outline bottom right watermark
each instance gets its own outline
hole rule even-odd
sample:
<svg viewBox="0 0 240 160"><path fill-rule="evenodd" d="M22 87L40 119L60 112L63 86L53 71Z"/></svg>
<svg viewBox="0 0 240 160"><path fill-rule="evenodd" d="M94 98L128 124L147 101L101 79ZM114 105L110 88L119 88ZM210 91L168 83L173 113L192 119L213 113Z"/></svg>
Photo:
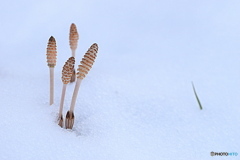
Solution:
<svg viewBox="0 0 240 160"><path fill-rule="evenodd" d="M213 156L238 156L238 153L236 152L212 152L214 151L210 152L210 155Z"/></svg>

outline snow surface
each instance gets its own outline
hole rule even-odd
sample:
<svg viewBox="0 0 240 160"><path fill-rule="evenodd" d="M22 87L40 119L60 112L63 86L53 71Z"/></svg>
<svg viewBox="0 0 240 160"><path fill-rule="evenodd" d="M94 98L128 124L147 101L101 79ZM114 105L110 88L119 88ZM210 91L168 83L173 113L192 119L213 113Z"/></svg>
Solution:
<svg viewBox="0 0 240 160"><path fill-rule="evenodd" d="M239 97L240 93L240 2L236 0L203 0L199 1L181 0L147 0L128 0L114 1L106 0L98 1L76 0L62 1L52 0L30 1L26 0L20 1L1 1L0 12L1 21L0 52L0 83L1 87L0 114L0 160L64 160L68 159L75 160L136 160L215 159L239 159L240 153L240 101ZM80 37L76 59L77 65L92 43L96 42L99 46L99 52L95 64L81 85L77 100L75 112L75 122L73 130L61 129L56 122L62 87L61 76L62 67L71 54L68 42L69 28L71 23L76 23ZM50 36L54 36L57 42L58 50L57 65L55 69L55 104L49 107L49 72L46 61L46 52L47 42ZM67 86L64 108L64 116L70 105L74 83ZM210 157L211 151L218 152L237 152L239 156L217 157ZM199 109L191 84L193 80L196 90L203 106L203 110Z"/></svg>

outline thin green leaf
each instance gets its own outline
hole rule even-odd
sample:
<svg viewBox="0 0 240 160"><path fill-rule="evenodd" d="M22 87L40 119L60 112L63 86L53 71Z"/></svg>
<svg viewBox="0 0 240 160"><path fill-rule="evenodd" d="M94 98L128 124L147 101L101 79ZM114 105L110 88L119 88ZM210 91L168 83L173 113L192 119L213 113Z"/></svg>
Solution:
<svg viewBox="0 0 240 160"><path fill-rule="evenodd" d="M196 98L198 103L201 110L203 109L200 101L196 92L193 82L192 81L192 85L194 92Z"/></svg>

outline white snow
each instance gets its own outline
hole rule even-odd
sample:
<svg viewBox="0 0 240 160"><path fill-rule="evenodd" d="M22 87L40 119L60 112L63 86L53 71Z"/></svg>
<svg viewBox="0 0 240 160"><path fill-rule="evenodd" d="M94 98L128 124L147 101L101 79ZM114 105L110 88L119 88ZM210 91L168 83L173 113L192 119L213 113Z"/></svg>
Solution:
<svg viewBox="0 0 240 160"><path fill-rule="evenodd" d="M236 0L225 1L221 0L183 1L171 0L167 1L155 0L89 1L85 0L81 1L74 0L64 1L51 0L33 1L18 1L14 0L1 2L0 11L1 22L0 51L0 83L1 89L0 98L0 160L7 160L65 160L69 159L74 160L84 159L89 160L157 160L194 159L198 160L217 159L239 159L240 153L240 55L240 2ZM92 43L98 43L99 49L98 55L93 67L81 84L75 108L75 122L73 130L67 130L59 127L56 120L59 108L62 87L61 76L62 68L65 62L71 55L68 39L70 23L76 23L80 37L76 54L76 65L80 64L80 60ZM55 70L55 104L49 107L49 71L46 60L46 49L49 36L55 36L57 43L58 55ZM67 88L64 106L64 117L70 106L73 90L75 84L69 84ZM238 156L210 156L211 151L218 152L238 152ZM193 81L204 110L200 110L192 88L191 82Z"/></svg>

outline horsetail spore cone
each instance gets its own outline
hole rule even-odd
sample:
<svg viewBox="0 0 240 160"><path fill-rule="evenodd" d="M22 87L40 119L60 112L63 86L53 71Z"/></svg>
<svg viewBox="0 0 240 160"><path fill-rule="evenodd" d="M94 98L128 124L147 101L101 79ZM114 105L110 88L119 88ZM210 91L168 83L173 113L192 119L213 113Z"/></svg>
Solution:
<svg viewBox="0 0 240 160"><path fill-rule="evenodd" d="M75 57L75 53L76 49L77 49L79 36L76 25L73 23L72 23L70 27L69 42L72 53L72 56Z"/></svg>
<svg viewBox="0 0 240 160"><path fill-rule="evenodd" d="M56 66L57 52L56 45L56 41L54 37L52 35L49 39L47 47L47 62L49 67L50 73L50 104L51 106L54 102L54 67Z"/></svg>
<svg viewBox="0 0 240 160"><path fill-rule="evenodd" d="M66 118L65 125L67 129L72 129L74 122L74 109L76 101L76 100L78 93L81 82L86 76L91 68L97 55L98 50L98 46L95 42L88 50L85 54L80 63L82 64L78 66L78 68L77 79L72 98L70 109L67 113Z"/></svg>
<svg viewBox="0 0 240 160"><path fill-rule="evenodd" d="M73 23L72 23L70 27L69 42L70 47L72 52L72 56L75 57L75 54L78 44L79 35L77 29L76 25ZM71 82L74 82L75 80L76 75L75 74L75 70L73 67L73 73L71 79L70 83Z"/></svg>
<svg viewBox="0 0 240 160"><path fill-rule="evenodd" d="M66 89L67 85L70 81L72 75L75 62L75 58L74 57L70 57L65 63L64 67L63 65L62 76L62 80L63 84L62 93L60 105L59 112L58 120L59 122L59 126L63 127L63 118L62 113L64 101Z"/></svg>
<svg viewBox="0 0 240 160"><path fill-rule="evenodd" d="M62 76L62 81L64 84L68 84L70 81L71 76L72 72L71 70L74 66L75 62L75 58L74 57L70 57L65 63L64 67L63 65Z"/></svg>

